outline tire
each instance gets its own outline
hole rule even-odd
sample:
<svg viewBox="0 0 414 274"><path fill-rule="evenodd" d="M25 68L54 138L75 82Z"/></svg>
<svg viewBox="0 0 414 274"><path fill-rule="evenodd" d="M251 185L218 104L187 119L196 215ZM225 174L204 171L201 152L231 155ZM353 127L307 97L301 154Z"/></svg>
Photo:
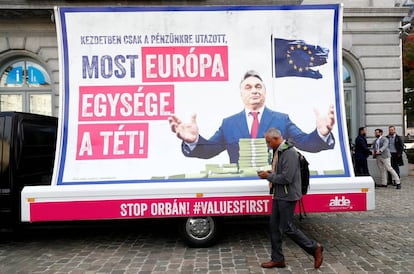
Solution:
<svg viewBox="0 0 414 274"><path fill-rule="evenodd" d="M179 231L181 235L184 242L190 247L208 247L213 245L217 242L219 235L219 231L221 224L218 218L206 217L188 217L190 218L182 219L179 223Z"/></svg>

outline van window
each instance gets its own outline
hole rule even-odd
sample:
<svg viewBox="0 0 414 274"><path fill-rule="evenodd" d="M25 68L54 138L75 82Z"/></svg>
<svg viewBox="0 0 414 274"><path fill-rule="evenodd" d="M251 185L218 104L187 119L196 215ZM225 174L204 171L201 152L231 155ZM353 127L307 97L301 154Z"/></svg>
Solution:
<svg viewBox="0 0 414 274"><path fill-rule="evenodd" d="M56 135L56 127L50 125L38 123L34 123L31 121L26 122L23 119L19 129L21 138L19 141L20 146L18 155L17 172L18 176L25 176L38 175L40 179L43 174L51 174L53 167L55 153Z"/></svg>
<svg viewBox="0 0 414 274"><path fill-rule="evenodd" d="M0 189L4 191L9 188L9 184L8 184L10 173L9 167L10 163L10 135L9 133L11 125L10 123L10 119L7 119L7 117L1 116L0 119Z"/></svg>

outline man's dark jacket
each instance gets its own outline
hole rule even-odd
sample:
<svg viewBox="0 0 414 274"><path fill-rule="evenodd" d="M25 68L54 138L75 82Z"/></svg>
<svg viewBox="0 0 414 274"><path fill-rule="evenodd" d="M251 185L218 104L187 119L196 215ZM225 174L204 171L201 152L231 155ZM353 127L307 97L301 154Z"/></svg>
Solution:
<svg viewBox="0 0 414 274"><path fill-rule="evenodd" d="M358 135L355 140L355 159L362 160L367 159L368 157L371 153L371 151L367 143L366 137L362 135Z"/></svg>

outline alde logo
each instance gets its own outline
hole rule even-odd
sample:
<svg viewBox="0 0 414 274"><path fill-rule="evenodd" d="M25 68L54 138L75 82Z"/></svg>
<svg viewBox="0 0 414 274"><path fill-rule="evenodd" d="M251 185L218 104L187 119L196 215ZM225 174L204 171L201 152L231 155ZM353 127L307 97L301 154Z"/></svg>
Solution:
<svg viewBox="0 0 414 274"><path fill-rule="evenodd" d="M345 196L342 196L341 200L338 196L335 196L335 198L330 200L329 206L335 207L340 206L350 206L351 204L351 203L350 199L345 198Z"/></svg>

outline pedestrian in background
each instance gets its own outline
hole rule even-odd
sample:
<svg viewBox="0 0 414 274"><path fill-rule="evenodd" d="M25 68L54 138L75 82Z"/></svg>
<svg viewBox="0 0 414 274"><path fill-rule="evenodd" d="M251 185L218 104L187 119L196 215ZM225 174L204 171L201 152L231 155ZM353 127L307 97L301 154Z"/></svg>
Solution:
<svg viewBox="0 0 414 274"><path fill-rule="evenodd" d="M300 167L298 155L296 150L290 142L284 140L280 131L274 128L269 128L265 134L265 138L268 145L273 151L272 171L262 171L258 172L258 176L262 179L267 179L272 193L273 193L272 210L270 221L271 255L271 260L260 265L264 268L272 268L276 267L281 268L286 267L285 258L282 251L282 237L284 233L288 236L305 251L314 257L314 268L318 268L322 265L323 258L322 254L323 250L321 244L309 238L292 223L295 209L297 202L302 198Z"/></svg>
<svg viewBox="0 0 414 274"><path fill-rule="evenodd" d="M403 166L403 158L402 156L404 148L404 144L402 138L396 133L395 128L394 126L389 126L389 133L386 137L388 138L389 142L389 148L391 155L391 165L399 177L400 177L400 171L399 166ZM392 181L392 177L391 174L388 174L388 184L394 184L396 183ZM400 183L397 187L397 189L401 187Z"/></svg>
<svg viewBox="0 0 414 274"><path fill-rule="evenodd" d="M392 177L395 181L397 185L397 189L401 189L400 183L400 179L394 169L392 168L390 159L391 155L389 149L389 143L388 138L384 137L382 129L375 129L375 137L377 138L374 143L374 154L373 154L376 159L377 164L381 175L381 184L375 185L378 187L387 187L387 171L390 172Z"/></svg>
<svg viewBox="0 0 414 274"><path fill-rule="evenodd" d="M372 153L368 145L366 137L366 127L360 127L359 129L359 133L355 140L354 154L355 162L354 170L356 176L369 176L369 173L367 159Z"/></svg>

